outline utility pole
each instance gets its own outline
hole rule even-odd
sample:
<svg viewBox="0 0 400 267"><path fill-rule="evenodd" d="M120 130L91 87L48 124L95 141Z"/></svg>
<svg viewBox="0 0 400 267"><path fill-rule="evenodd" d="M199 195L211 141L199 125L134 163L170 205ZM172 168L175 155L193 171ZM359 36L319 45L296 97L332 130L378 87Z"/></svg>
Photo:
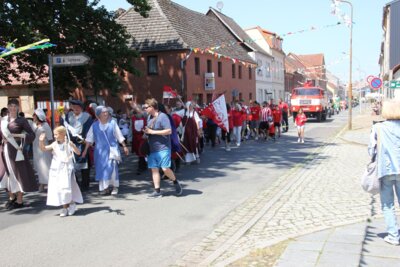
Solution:
<svg viewBox="0 0 400 267"><path fill-rule="evenodd" d="M348 105L349 109L348 114L348 129L352 131L352 43L353 23L353 6L351 2L350 1L342 0L331 0L334 2L341 2L349 4L351 9L350 26L350 41L349 54L350 60L349 58L350 63L349 74L348 93Z"/></svg>

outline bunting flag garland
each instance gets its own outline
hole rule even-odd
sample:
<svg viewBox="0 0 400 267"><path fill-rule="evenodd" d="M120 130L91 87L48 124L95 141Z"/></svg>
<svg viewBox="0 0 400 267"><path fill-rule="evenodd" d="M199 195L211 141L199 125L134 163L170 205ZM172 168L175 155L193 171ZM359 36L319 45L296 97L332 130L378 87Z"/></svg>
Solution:
<svg viewBox="0 0 400 267"><path fill-rule="evenodd" d="M29 50L44 49L56 46L56 45L49 43L50 39L44 39L37 42L20 47L16 48L14 45L15 39L12 43L7 43L6 47L0 47L0 58L4 58L4 57L23 52L24 51Z"/></svg>
<svg viewBox="0 0 400 267"><path fill-rule="evenodd" d="M308 67L299 69L309 73L314 72L311 70L316 70L326 68L330 66L332 66L341 63L343 60L348 58L350 56L346 55L327 64L316 66ZM308 71L309 70L311 71Z"/></svg>
<svg viewBox="0 0 400 267"><path fill-rule="evenodd" d="M264 37L260 38L252 39L244 39L242 42L238 41L233 41L221 43L212 47L208 47L204 49L198 48L193 48L193 52L197 53L197 51L208 51L213 51L217 50L221 48L230 47L235 45L247 43L248 44L254 43L260 40L264 39ZM343 23L339 21L340 22L334 23L336 24L331 24L319 27L311 26L313 27L292 32L288 32L281 35L271 36L268 37L270 38L283 37L307 32L314 31L337 26L343 25Z"/></svg>
<svg viewBox="0 0 400 267"><path fill-rule="evenodd" d="M195 53L200 53L202 54L207 53L213 55L215 56L213 57L220 59L220 58L224 58L230 60L234 63L238 62L246 66L251 68L256 67L256 64L251 63L228 56L222 55L224 54L217 53L209 49L204 49L204 50L200 48L195 48L191 50Z"/></svg>
<svg viewBox="0 0 400 267"><path fill-rule="evenodd" d="M249 44L254 43L260 40L264 39L264 37L260 38L254 39L246 39L241 42L242 41L233 41L221 43L217 45L203 49L201 48L192 48L193 53L202 53L200 54L208 53L214 55L214 57L219 59L221 58L225 58L233 61L233 63L239 62L246 66L251 67L256 67L256 65L234 58L227 56L224 55L216 52L216 50L227 47L230 47L236 45L240 45L245 43ZM280 36L283 37L307 32L312 31L321 30L321 29L333 27L343 25L343 23L339 21L340 22L319 27L317 27L313 26L309 28L287 33L280 35L273 36L269 36L269 38L276 38L276 36Z"/></svg>

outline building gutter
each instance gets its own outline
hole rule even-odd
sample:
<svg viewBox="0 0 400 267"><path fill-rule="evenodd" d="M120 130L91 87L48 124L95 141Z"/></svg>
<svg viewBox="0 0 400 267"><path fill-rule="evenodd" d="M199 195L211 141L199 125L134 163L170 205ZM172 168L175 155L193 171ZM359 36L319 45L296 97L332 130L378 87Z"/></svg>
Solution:
<svg viewBox="0 0 400 267"><path fill-rule="evenodd" d="M191 48L189 54L187 54L185 58L181 60L182 77L181 82L181 93L182 97L185 96L184 87L184 82L187 78L186 72L185 68L186 62L190 57L192 53L193 50Z"/></svg>

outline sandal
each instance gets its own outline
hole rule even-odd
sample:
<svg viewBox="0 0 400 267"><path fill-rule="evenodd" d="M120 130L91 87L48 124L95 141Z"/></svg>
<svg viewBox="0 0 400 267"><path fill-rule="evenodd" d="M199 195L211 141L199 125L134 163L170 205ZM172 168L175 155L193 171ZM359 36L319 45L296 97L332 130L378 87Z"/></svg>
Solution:
<svg viewBox="0 0 400 267"><path fill-rule="evenodd" d="M23 208L25 207L24 203L13 202L12 206L11 204L10 207L7 209L10 210Z"/></svg>
<svg viewBox="0 0 400 267"><path fill-rule="evenodd" d="M100 192L100 195L105 196L111 195L111 190L108 188Z"/></svg>
<svg viewBox="0 0 400 267"><path fill-rule="evenodd" d="M6 202L5 207L5 208L9 210L11 206L15 203L17 198L15 197L14 199L10 200L10 199Z"/></svg>

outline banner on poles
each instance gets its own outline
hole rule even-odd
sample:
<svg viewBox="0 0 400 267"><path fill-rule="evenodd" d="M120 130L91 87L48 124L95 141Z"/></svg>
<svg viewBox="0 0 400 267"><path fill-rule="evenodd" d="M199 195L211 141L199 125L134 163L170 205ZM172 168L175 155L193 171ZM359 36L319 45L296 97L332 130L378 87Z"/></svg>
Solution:
<svg viewBox="0 0 400 267"><path fill-rule="evenodd" d="M228 116L227 112L225 96L221 95L203 110L202 114L213 120L216 124L224 130L228 132L229 132L229 127Z"/></svg>

